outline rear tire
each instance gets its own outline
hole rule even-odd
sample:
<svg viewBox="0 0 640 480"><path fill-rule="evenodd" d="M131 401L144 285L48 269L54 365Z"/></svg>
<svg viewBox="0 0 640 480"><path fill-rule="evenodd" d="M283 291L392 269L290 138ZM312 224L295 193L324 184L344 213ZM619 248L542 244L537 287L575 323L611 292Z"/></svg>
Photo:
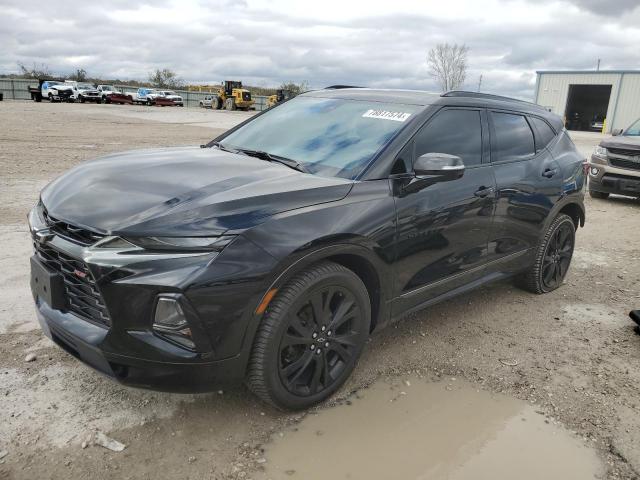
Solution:
<svg viewBox="0 0 640 480"><path fill-rule="evenodd" d="M561 213L551 224L542 240L537 248L534 265L518 279L518 283L521 288L536 294L541 294L550 292L561 286L571 263L575 242L575 225L571 217Z"/></svg>
<svg viewBox="0 0 640 480"><path fill-rule="evenodd" d="M589 190L589 194L592 198L601 199L606 199L609 197L609 193L601 192L593 190Z"/></svg>
<svg viewBox="0 0 640 480"><path fill-rule="evenodd" d="M355 366L369 335L370 317L370 300L365 285L354 272L333 262L323 261L295 275L277 294L270 304L256 333L247 372L246 382L249 389L265 402L278 408L294 410L307 408L326 399L334 393L350 375Z"/></svg>

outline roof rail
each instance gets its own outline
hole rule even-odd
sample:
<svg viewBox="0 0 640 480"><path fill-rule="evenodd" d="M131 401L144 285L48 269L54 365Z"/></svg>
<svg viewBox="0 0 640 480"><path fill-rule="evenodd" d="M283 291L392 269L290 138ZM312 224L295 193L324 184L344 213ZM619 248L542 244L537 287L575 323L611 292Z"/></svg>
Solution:
<svg viewBox="0 0 640 480"><path fill-rule="evenodd" d="M542 108L539 104L509 97L492 94L477 92L454 90L441 94L441 97L460 97L481 98L498 100L505 101L518 102L527 104Z"/></svg>
<svg viewBox="0 0 640 480"><path fill-rule="evenodd" d="M357 88L362 88L364 87L347 85L343 85L337 84L339 85L334 85L326 87L324 88L327 89L338 89Z"/></svg>

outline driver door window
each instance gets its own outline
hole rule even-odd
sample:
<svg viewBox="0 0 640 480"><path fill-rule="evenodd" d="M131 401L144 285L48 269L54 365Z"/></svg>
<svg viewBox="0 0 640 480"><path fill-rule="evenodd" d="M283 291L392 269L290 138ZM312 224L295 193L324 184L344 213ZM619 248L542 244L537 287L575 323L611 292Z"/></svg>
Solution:
<svg viewBox="0 0 640 480"><path fill-rule="evenodd" d="M415 144L414 159L426 153L442 153L459 156L467 168L482 164L482 128L480 111L476 110L454 109L447 109L436 114L434 118L425 125L415 138Z"/></svg>

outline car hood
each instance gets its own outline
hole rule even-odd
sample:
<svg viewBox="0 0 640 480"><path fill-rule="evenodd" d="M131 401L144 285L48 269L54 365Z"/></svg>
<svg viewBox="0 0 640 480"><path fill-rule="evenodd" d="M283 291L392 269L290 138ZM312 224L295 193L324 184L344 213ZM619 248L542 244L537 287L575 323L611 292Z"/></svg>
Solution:
<svg viewBox="0 0 640 480"><path fill-rule="evenodd" d="M283 165L211 148L184 147L178 148L133 151L104 157L77 166L48 185L41 194L43 204L50 216L62 221L107 234L183 236L218 235L230 230L240 231L261 223L271 216L285 211L342 199L348 194L353 182L345 179L323 177L302 173Z"/></svg>
<svg viewBox="0 0 640 480"><path fill-rule="evenodd" d="M640 151L640 137L628 136L619 135L602 140L600 144L602 147L609 148L627 149Z"/></svg>
<svg viewBox="0 0 640 480"><path fill-rule="evenodd" d="M64 90L73 90L73 88L72 86L64 85L52 85L54 86L50 86L49 89Z"/></svg>

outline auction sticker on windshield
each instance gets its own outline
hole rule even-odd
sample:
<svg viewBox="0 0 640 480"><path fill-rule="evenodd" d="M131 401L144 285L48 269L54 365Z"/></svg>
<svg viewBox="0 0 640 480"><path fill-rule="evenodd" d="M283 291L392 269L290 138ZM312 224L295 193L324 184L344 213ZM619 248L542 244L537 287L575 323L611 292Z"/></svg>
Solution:
<svg viewBox="0 0 640 480"><path fill-rule="evenodd" d="M373 118L390 120L402 122L406 121L411 115L411 113L401 112L395 112L380 110L370 109L361 116L367 118Z"/></svg>

